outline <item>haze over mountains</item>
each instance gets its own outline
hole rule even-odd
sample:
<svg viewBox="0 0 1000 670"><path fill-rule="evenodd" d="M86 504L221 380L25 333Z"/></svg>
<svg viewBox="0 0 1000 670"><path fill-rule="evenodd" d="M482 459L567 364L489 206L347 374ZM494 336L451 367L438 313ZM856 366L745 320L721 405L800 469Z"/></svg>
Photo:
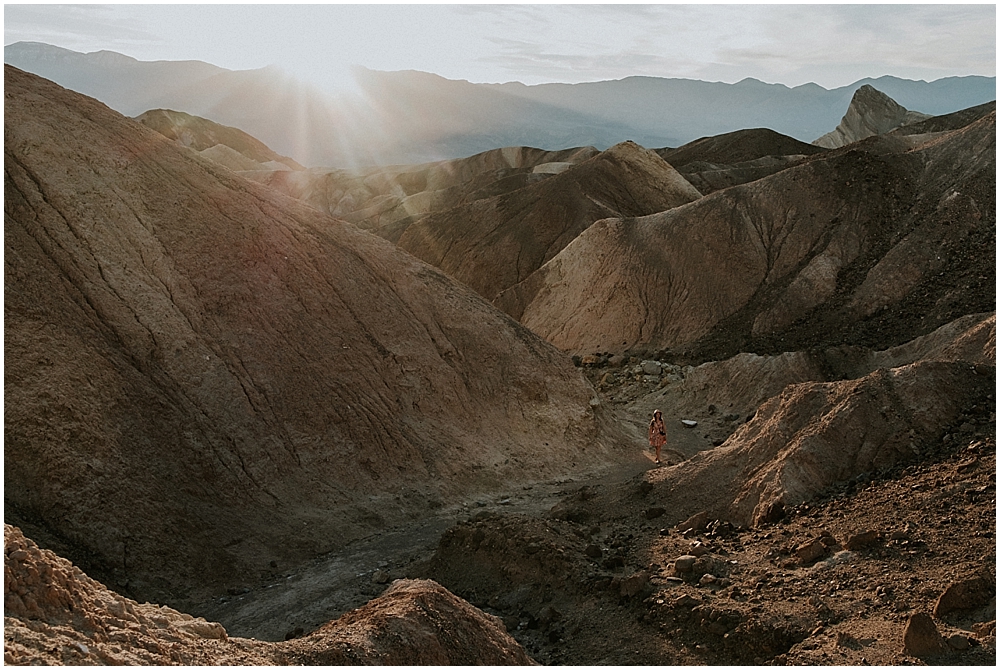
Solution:
<svg viewBox="0 0 1000 670"><path fill-rule="evenodd" d="M871 84L908 109L938 116L995 99L995 77L951 77L929 83L882 77L831 90L811 84L790 88L749 79L735 84L645 77L572 85L473 84L419 72L381 72L358 69L359 99L335 99L313 87L291 79L272 68L234 72L199 62L143 62L108 51L83 54L39 43L18 43L5 47L5 62L96 98L129 117L157 108L181 111L245 130L277 152L308 166L348 167L410 163L461 157L504 146L531 146L549 150L592 145L601 150L628 139L650 148L675 147L704 136L757 127L768 128L808 143L835 128L856 89Z"/></svg>

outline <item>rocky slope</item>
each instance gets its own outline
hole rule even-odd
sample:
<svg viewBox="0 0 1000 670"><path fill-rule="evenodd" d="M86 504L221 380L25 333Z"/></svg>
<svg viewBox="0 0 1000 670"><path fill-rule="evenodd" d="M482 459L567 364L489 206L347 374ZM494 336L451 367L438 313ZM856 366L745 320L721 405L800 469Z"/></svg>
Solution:
<svg viewBox="0 0 1000 670"><path fill-rule="evenodd" d="M847 111L837 128L814 141L815 145L826 148L837 148L872 136L884 134L900 127L926 120L930 115L905 109L885 94L869 85L864 85L855 92Z"/></svg>
<svg viewBox="0 0 1000 670"><path fill-rule="evenodd" d="M477 201L416 220L394 235L399 247L443 270L489 299L525 278L554 256L595 221L610 216L636 216L667 210L695 200L701 196L683 177L654 153L627 141L547 179L507 194Z"/></svg>
<svg viewBox="0 0 1000 670"><path fill-rule="evenodd" d="M8 66L5 70L5 515L124 592L171 603L244 585L393 523L498 487L507 478L532 479L598 466L615 453L592 407L593 390L560 352L492 308L471 291L384 241L223 169L96 102Z"/></svg>
<svg viewBox="0 0 1000 670"><path fill-rule="evenodd" d="M500 295L494 303L563 350L578 353L671 350L690 361L726 358L740 351L777 352L840 343L886 346L899 344L968 313L992 310L995 300L993 253L995 242L995 113L959 129L943 134L864 142L810 158L794 167L756 181L716 192L684 207L636 219L611 218L596 223L530 277Z"/></svg>
<svg viewBox="0 0 1000 670"><path fill-rule="evenodd" d="M639 392L621 406L623 420L632 409L648 419L650 407L664 408L674 464L619 483L593 482L566 496L544 519L485 511L448 530L424 573L507 621L508 628L536 659L546 663L689 664L993 664L995 657L995 314L966 316L904 346L881 351L841 348L764 357L745 354L693 368L665 365L661 383L637 372L653 361L591 360L583 364L592 380L617 375L619 382L598 385L603 401L615 405L636 386ZM720 448L701 437L713 422L734 424ZM694 416L700 420L689 430L678 420ZM727 414L751 407L749 416Z"/></svg>
<svg viewBox="0 0 1000 670"><path fill-rule="evenodd" d="M378 598L305 636L291 641L272 643L228 636L223 626L163 606L136 602L111 591L53 552L40 548L17 529L5 523L4 665L383 665L523 665L531 663L523 648L504 631L502 623L429 581L397 581Z"/></svg>

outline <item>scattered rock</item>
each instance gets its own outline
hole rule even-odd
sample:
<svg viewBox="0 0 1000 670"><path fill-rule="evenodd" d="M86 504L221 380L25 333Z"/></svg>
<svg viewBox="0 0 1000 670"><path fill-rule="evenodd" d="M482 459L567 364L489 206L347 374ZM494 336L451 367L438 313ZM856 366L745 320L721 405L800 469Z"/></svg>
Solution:
<svg viewBox="0 0 1000 670"><path fill-rule="evenodd" d="M869 546L877 541L879 537L879 533L875 531L869 530L850 536L845 545L846 549L853 551Z"/></svg>
<svg viewBox="0 0 1000 670"><path fill-rule="evenodd" d="M216 622L210 622L203 619L196 619L175 624L175 628L189 635L206 639L223 640L227 640L227 633L224 627L220 624Z"/></svg>
<svg viewBox="0 0 1000 670"><path fill-rule="evenodd" d="M603 552L600 546L594 543L588 545L585 549L585 553L588 557L596 559L601 559Z"/></svg>
<svg viewBox="0 0 1000 670"><path fill-rule="evenodd" d="M972 630L980 639L995 636L996 630L996 622L995 619L988 622L973 624Z"/></svg>
<svg viewBox="0 0 1000 670"><path fill-rule="evenodd" d="M376 570L372 576L372 582L376 584L387 584L391 580L390 575L386 571L382 570Z"/></svg>
<svg viewBox="0 0 1000 670"><path fill-rule="evenodd" d="M697 421L686 419L680 421L684 427L690 429L695 427L699 424Z"/></svg>
<svg viewBox="0 0 1000 670"><path fill-rule="evenodd" d="M661 374L661 367L658 362L650 360L646 360L641 363L641 368L644 375L658 376Z"/></svg>
<svg viewBox="0 0 1000 670"><path fill-rule="evenodd" d="M540 611L537 617L538 624L543 629L547 628L552 623L562 618L562 614L555 608L549 605L543 608Z"/></svg>
<svg viewBox="0 0 1000 670"><path fill-rule="evenodd" d="M903 638L903 652L911 656L922 657L941 653L944 649L944 642L932 618L924 612L917 612L910 617L905 628Z"/></svg>
<svg viewBox="0 0 1000 670"><path fill-rule="evenodd" d="M620 581L620 592L623 597L632 597L642 592L649 583L649 574L645 571L640 571Z"/></svg>
<svg viewBox="0 0 1000 670"><path fill-rule="evenodd" d="M963 609L972 609L986 604L995 592L995 582L982 576L978 576L973 578L953 583L940 595L934 607L933 613L936 618L953 611Z"/></svg>
<svg viewBox="0 0 1000 670"><path fill-rule="evenodd" d="M697 558L691 567L691 573L695 576L699 576L706 573L721 574L724 572L723 562L717 561L710 556L706 555Z"/></svg>
<svg viewBox="0 0 1000 670"><path fill-rule="evenodd" d="M700 601L688 594L684 594L673 601L673 608L692 608L700 604Z"/></svg>
<svg viewBox="0 0 1000 670"><path fill-rule="evenodd" d="M969 639L965 636L961 634L955 633L948 637L948 646L955 650L960 651L968 649L970 645Z"/></svg>
<svg viewBox="0 0 1000 670"><path fill-rule="evenodd" d="M665 509L661 507L654 507L648 508L645 512L645 517L650 520L657 518L661 516L665 513Z"/></svg>
<svg viewBox="0 0 1000 670"><path fill-rule="evenodd" d="M706 545L699 541L696 541L691 544L691 547L688 554L698 557L704 556L705 554L709 553L709 549Z"/></svg>
<svg viewBox="0 0 1000 670"><path fill-rule="evenodd" d="M826 547L820 538L815 538L796 547L795 552L801 564L806 565L815 561L822 557L826 552Z"/></svg>
<svg viewBox="0 0 1000 670"><path fill-rule="evenodd" d="M676 528L680 533L688 530L701 530L707 527L709 519L708 512L705 510L694 515L677 525Z"/></svg>
<svg viewBox="0 0 1000 670"><path fill-rule="evenodd" d="M690 573L695 563L699 559L695 556L691 555L683 555L674 560L674 568L677 573Z"/></svg>

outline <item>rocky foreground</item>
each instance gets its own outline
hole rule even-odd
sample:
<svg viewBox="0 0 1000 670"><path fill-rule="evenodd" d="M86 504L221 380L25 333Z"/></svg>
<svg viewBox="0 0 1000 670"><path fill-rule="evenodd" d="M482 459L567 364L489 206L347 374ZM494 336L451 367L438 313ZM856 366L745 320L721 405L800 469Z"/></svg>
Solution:
<svg viewBox="0 0 1000 670"><path fill-rule="evenodd" d="M277 643L230 637L222 625L154 604L141 604L106 589L72 564L24 537L20 530L5 524L4 663L23 665L301 665L490 665L531 664L531 659L505 631L501 622L466 603L432 581L398 581L372 602L301 639Z"/></svg>

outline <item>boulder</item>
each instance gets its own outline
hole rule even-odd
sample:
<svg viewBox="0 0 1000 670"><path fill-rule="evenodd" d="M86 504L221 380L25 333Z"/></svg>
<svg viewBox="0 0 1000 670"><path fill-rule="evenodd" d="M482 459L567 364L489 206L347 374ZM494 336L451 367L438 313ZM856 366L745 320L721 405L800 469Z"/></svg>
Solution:
<svg viewBox="0 0 1000 670"><path fill-rule="evenodd" d="M932 618L924 612L918 612L910 616L905 628L903 638L903 652L908 655L919 657L929 656L941 653L945 650L945 644Z"/></svg>
<svg viewBox="0 0 1000 670"><path fill-rule="evenodd" d="M826 552L826 547L821 538L815 538L796 547L795 552L801 564L805 565L814 562L823 556Z"/></svg>
<svg viewBox="0 0 1000 670"><path fill-rule="evenodd" d="M978 576L952 583L939 597L935 604L933 612L935 617L940 617L950 612L965 609L973 609L986 604L995 593L995 581L983 576Z"/></svg>
<svg viewBox="0 0 1000 670"><path fill-rule="evenodd" d="M690 573L695 563L698 559L698 557L691 555L683 555L674 560L674 568L677 573Z"/></svg>
<svg viewBox="0 0 1000 670"><path fill-rule="evenodd" d="M645 571L639 571L621 581L620 586L620 592L623 597L632 597L642 592L649 583L649 573Z"/></svg>
<svg viewBox="0 0 1000 670"><path fill-rule="evenodd" d="M643 374L650 375L658 377L661 373L661 366L659 362L651 360L644 360L640 365Z"/></svg>

